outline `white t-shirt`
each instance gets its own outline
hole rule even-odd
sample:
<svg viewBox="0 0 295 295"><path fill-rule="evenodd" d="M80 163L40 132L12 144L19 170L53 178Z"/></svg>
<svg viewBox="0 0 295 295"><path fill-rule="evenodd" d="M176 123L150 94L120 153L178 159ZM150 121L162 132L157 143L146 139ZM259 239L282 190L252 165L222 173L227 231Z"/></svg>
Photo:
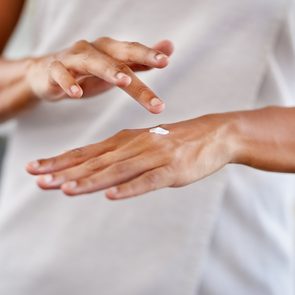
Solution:
<svg viewBox="0 0 295 295"><path fill-rule="evenodd" d="M232 294L292 294L292 204L294 197L294 175L266 173L245 167L231 166L202 181L181 189L166 189L124 202L110 202L100 193L73 199L66 198L58 191L43 192L37 187L33 178L24 171L25 164L31 160L52 155L67 149L101 140L124 128L139 128L186 119L209 113L246 109L269 104L294 105L294 87L290 81L294 76L293 45L287 21L290 17L291 2L284 0L186 0L174 3L170 1L114 0L110 1L94 0L49 1L38 0L35 7L33 55L40 55L67 47L79 39L91 40L104 35L123 40L131 40L152 44L163 38L174 40L176 49L169 68L141 74L142 79L166 100L167 110L161 115L151 115L118 88L90 100L43 103L18 117L16 129L11 137L5 165L0 212L0 294L8 295L57 294L149 295Z"/></svg>

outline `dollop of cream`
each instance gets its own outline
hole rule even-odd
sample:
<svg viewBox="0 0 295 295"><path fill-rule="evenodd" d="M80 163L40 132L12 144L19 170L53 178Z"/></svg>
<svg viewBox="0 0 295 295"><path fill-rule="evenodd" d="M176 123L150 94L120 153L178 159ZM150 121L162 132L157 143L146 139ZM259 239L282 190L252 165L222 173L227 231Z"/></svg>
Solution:
<svg viewBox="0 0 295 295"><path fill-rule="evenodd" d="M169 130L167 130L163 128L159 127L154 127L156 128L152 128L148 131L151 133L153 133L161 135L166 135L170 133Z"/></svg>

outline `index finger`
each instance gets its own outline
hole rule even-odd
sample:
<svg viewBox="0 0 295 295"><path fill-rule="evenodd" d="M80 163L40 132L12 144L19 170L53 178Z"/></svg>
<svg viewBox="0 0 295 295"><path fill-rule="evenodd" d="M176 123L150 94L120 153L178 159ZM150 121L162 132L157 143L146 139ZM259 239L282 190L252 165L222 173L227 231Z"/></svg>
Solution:
<svg viewBox="0 0 295 295"><path fill-rule="evenodd" d="M51 157L52 158L41 159L28 163L26 167L27 172L34 175L45 174L62 170L71 167L75 166L82 163L95 156L97 156L106 152L110 149L110 145L106 144L92 144L82 148L77 148L66 152L57 156Z"/></svg>
<svg viewBox="0 0 295 295"><path fill-rule="evenodd" d="M152 113L159 113L163 111L165 106L163 102L149 87L144 84L126 64L111 57L104 53L97 50L91 45L82 43L82 46L85 46L87 54L83 53L79 55L71 55L64 59L64 62L67 67L83 74L90 74L117 86L126 92L139 103Z"/></svg>
<svg viewBox="0 0 295 295"><path fill-rule="evenodd" d="M151 48L144 45L138 42L117 41L117 40L107 37L102 37L93 42L94 47L112 57L116 59L125 63L130 63L130 62L139 64L151 67L160 68L166 67L168 64L169 58L166 54L155 48Z"/></svg>
<svg viewBox="0 0 295 295"><path fill-rule="evenodd" d="M160 113L164 110L165 106L165 103L147 86L140 80L128 66L124 66L124 69L122 69L127 75L131 77L132 81L128 86L119 87L127 93L144 107L152 113L156 114Z"/></svg>
<svg viewBox="0 0 295 295"><path fill-rule="evenodd" d="M71 150L57 156L45 159L41 159L31 162L27 164L26 169L30 174L37 175L50 173L55 172L78 165L94 157L97 157L115 149L127 142L138 134L143 131L141 129L133 130L122 130L117 133L113 136L106 139L100 142Z"/></svg>

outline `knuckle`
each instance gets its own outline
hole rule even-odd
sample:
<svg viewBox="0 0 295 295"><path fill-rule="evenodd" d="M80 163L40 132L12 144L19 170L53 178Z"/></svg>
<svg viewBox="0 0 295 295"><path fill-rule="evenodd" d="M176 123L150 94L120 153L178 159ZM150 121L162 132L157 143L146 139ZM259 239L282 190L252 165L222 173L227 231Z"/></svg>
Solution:
<svg viewBox="0 0 295 295"><path fill-rule="evenodd" d="M163 170L163 174L164 172L166 176L169 177L173 177L176 173L176 172L179 168L180 167L175 167L172 165L167 165L162 168Z"/></svg>
<svg viewBox="0 0 295 295"><path fill-rule="evenodd" d="M136 96L140 98L141 99L146 99L151 96L150 93L150 91L148 87L142 84L139 85L135 86L134 85L134 90L136 94Z"/></svg>
<svg viewBox="0 0 295 295"><path fill-rule="evenodd" d="M180 180L179 176L180 172L179 174L180 167L172 164L168 165L166 165L166 166L162 168L164 172L162 173L165 173L165 176L168 180L169 178L169 187L177 187Z"/></svg>
<svg viewBox="0 0 295 295"><path fill-rule="evenodd" d="M175 159L174 160L174 156L173 153L169 152L166 151L171 151L171 149L166 146L161 146L160 150L159 148L159 152L162 156L162 159L163 163L170 164L168 163L173 163Z"/></svg>
<svg viewBox="0 0 295 295"><path fill-rule="evenodd" d="M55 59L51 61L48 67L50 68L48 69L51 69L56 68L56 67L61 65L61 62L58 60Z"/></svg>
<svg viewBox="0 0 295 295"><path fill-rule="evenodd" d="M123 129L119 131L116 135L116 136L121 137L123 137L131 133L131 130L129 129Z"/></svg>
<svg viewBox="0 0 295 295"><path fill-rule="evenodd" d="M90 177L86 178L82 180L79 181L78 179L78 186L85 187L91 187L95 185L96 181L97 180L93 177Z"/></svg>
<svg viewBox="0 0 295 295"><path fill-rule="evenodd" d="M83 148L77 148L75 149L74 149L66 153L68 155L71 157L75 158L76 159L83 158L84 156L84 152Z"/></svg>
<svg viewBox="0 0 295 295"><path fill-rule="evenodd" d="M60 68L62 65L60 61L55 59L51 61L50 62L48 65L48 73L52 73L53 74L57 72Z"/></svg>
<svg viewBox="0 0 295 295"><path fill-rule="evenodd" d="M141 136L144 142L145 141L149 143L149 145L152 145L152 149L157 150L157 151L162 150L162 145L163 147L162 141L153 134L149 133L145 133L147 134L142 134Z"/></svg>
<svg viewBox="0 0 295 295"><path fill-rule="evenodd" d="M126 41L125 44L126 48L129 49L136 47L138 47L142 45L138 42L131 41L130 43L130 41Z"/></svg>
<svg viewBox="0 0 295 295"><path fill-rule="evenodd" d="M118 63L114 65L114 69L118 72L124 72L124 73L128 72L129 68L126 64L122 63Z"/></svg>
<svg viewBox="0 0 295 295"><path fill-rule="evenodd" d="M122 184L121 186L118 186L118 189L119 193L129 197L133 196L137 196L138 194L138 188L135 184L131 182L131 183Z"/></svg>
<svg viewBox="0 0 295 295"><path fill-rule="evenodd" d="M86 40L79 40L77 41L76 41L72 47L74 48L72 49L75 49L79 51L89 47L90 45L90 43Z"/></svg>
<svg viewBox="0 0 295 295"><path fill-rule="evenodd" d="M123 60L126 62L130 62L134 61L134 50L140 48L141 46L141 44L137 42L130 42L124 41L126 42L122 42L122 49L118 54L118 58L119 60Z"/></svg>
<svg viewBox="0 0 295 295"><path fill-rule="evenodd" d="M87 170L94 171L99 169L99 168L104 166L105 164L106 166L106 161L102 158L94 158L87 160L84 164Z"/></svg>
<svg viewBox="0 0 295 295"><path fill-rule="evenodd" d="M160 174L157 172L149 172L151 173L146 174L145 180L147 185L151 188L156 188L160 181Z"/></svg>
<svg viewBox="0 0 295 295"><path fill-rule="evenodd" d="M87 60L93 51L93 47L88 41L84 40L79 40L81 41L77 41L69 50L67 54L67 55L72 56L76 56L80 57L81 61L81 66L84 66Z"/></svg>
<svg viewBox="0 0 295 295"><path fill-rule="evenodd" d="M55 167L58 163L58 160L55 156L54 158L39 160L40 165L44 167L51 167L51 168Z"/></svg>
<svg viewBox="0 0 295 295"><path fill-rule="evenodd" d="M161 141L150 133L148 132L144 132L146 133L140 133L137 137L137 141L138 143L142 143L147 144L148 147L152 147L151 148L150 150L152 151L156 150L159 151L162 145L161 146Z"/></svg>
<svg viewBox="0 0 295 295"><path fill-rule="evenodd" d="M95 43L99 44L102 43L108 43L113 40L111 39L113 38L111 38L107 36L103 36L98 38L95 40Z"/></svg>
<svg viewBox="0 0 295 295"><path fill-rule="evenodd" d="M176 149L173 154L173 157L172 158L174 163L176 163L176 165L180 164L182 162L183 158L183 151L182 151L178 149Z"/></svg>
<svg viewBox="0 0 295 295"><path fill-rule="evenodd" d="M121 163L117 164L113 167L115 174L120 175L126 173L127 169L128 169L128 165L124 163Z"/></svg>

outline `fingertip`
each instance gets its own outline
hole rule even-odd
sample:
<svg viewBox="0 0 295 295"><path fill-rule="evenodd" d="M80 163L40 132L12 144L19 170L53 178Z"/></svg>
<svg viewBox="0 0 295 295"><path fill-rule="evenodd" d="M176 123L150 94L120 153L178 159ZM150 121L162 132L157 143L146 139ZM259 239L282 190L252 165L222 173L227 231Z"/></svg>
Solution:
<svg viewBox="0 0 295 295"><path fill-rule="evenodd" d="M116 200L120 199L119 198L118 189L115 187L111 187L113 188L108 189L105 193L106 198L113 201Z"/></svg>
<svg viewBox="0 0 295 295"><path fill-rule="evenodd" d="M159 53L155 55L156 67L158 68L162 68L166 67L169 63L169 57L166 55L162 53Z"/></svg>
<svg viewBox="0 0 295 295"><path fill-rule="evenodd" d="M61 185L61 189L63 193L67 196L74 196L78 193L76 191L77 185L78 187L77 181L71 181L67 182Z"/></svg>
<svg viewBox="0 0 295 295"><path fill-rule="evenodd" d="M106 191L105 196L106 198L111 201L116 201L117 199L117 198L111 195L109 195Z"/></svg>
<svg viewBox="0 0 295 295"><path fill-rule="evenodd" d="M52 178L52 176L46 175L41 175L43 176L38 176L36 181L38 186L40 186L38 187L44 190L46 190L50 188L48 185L48 181L50 182ZM51 177L50 179L48 178Z"/></svg>
<svg viewBox="0 0 295 295"><path fill-rule="evenodd" d="M123 88L124 88L128 87L131 83L132 80L130 79L132 78L128 79L117 80L115 84L116 84L116 86Z"/></svg>
<svg viewBox="0 0 295 295"><path fill-rule="evenodd" d="M169 64L169 59L165 60L162 60L158 63L157 68L159 69L166 68Z"/></svg>
<svg viewBox="0 0 295 295"><path fill-rule="evenodd" d="M28 163L25 167L26 172L32 175L35 175L35 171L31 168L29 164Z"/></svg>
<svg viewBox="0 0 295 295"><path fill-rule="evenodd" d="M173 53L175 49L174 45L172 41L166 39L165 41L165 39L156 44L153 48L162 52L168 56L171 56Z"/></svg>
<svg viewBox="0 0 295 295"><path fill-rule="evenodd" d="M115 75L116 80L115 84L119 87L127 87L131 84L132 80L132 78L126 74L122 72L120 72Z"/></svg>
<svg viewBox="0 0 295 295"><path fill-rule="evenodd" d="M38 174L38 170L40 167L40 165L39 161L34 161L27 163L27 165L25 167L26 171L31 174L34 175Z"/></svg>
<svg viewBox="0 0 295 295"><path fill-rule="evenodd" d="M149 111L154 114L158 114L164 111L165 107L165 103L158 98L153 98L152 100L151 98L150 104L148 108Z"/></svg>
<svg viewBox="0 0 295 295"><path fill-rule="evenodd" d="M123 188L124 186L123 184L123 187L119 185L118 187L113 187L106 190L105 194L106 198L112 201L116 201L128 199L132 197L133 195L129 193L131 192L125 189L127 188Z"/></svg>
<svg viewBox="0 0 295 295"><path fill-rule="evenodd" d="M27 164L26 167L27 172L28 172L33 175L37 175L44 174L42 175L53 172L53 170L51 166L47 161L46 159L41 159L43 160L39 160L33 161Z"/></svg>
<svg viewBox="0 0 295 295"><path fill-rule="evenodd" d="M83 95L83 89L79 86L81 85L75 85L77 84L73 85L70 88L69 93L72 98L81 98Z"/></svg>
<svg viewBox="0 0 295 295"><path fill-rule="evenodd" d="M163 40L164 44L165 43L167 50L168 53L166 53L170 56L175 50L175 47L173 42L170 40Z"/></svg>
<svg viewBox="0 0 295 295"><path fill-rule="evenodd" d="M67 197L74 197L77 195L75 193L67 191L68 190L62 190L63 194Z"/></svg>
<svg viewBox="0 0 295 295"><path fill-rule="evenodd" d="M164 111L165 107L158 107L156 108L148 110L153 114L160 114Z"/></svg>

